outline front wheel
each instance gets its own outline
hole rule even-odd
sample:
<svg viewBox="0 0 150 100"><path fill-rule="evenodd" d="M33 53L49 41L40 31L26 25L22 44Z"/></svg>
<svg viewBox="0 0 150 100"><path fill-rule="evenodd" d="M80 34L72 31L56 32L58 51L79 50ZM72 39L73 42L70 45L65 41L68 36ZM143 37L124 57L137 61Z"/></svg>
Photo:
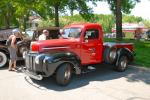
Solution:
<svg viewBox="0 0 150 100"><path fill-rule="evenodd" d="M5 53L0 51L0 68L4 67L7 63L8 58L7 57Z"/></svg>
<svg viewBox="0 0 150 100"><path fill-rule="evenodd" d="M59 68L56 73L56 82L61 85L65 85L69 84L70 81L72 76L72 68L70 64L68 63L64 63L66 64L62 64Z"/></svg>
<svg viewBox="0 0 150 100"><path fill-rule="evenodd" d="M117 71L122 72L126 70L128 66L128 60L127 56L121 56L118 62L118 64L115 68Z"/></svg>

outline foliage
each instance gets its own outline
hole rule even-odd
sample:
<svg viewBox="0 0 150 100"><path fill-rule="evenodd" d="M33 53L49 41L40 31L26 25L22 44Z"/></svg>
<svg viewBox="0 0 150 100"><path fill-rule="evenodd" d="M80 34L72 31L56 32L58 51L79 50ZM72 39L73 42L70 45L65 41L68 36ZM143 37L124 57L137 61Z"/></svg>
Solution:
<svg viewBox="0 0 150 100"><path fill-rule="evenodd" d="M12 23L13 19L15 24L16 22L14 19L14 10L15 10L13 6L12 7L12 3L11 0L4 0L0 2L0 15L1 21L0 19L0 24L1 28L3 25L5 28L9 28L10 26L13 22Z"/></svg>
<svg viewBox="0 0 150 100"><path fill-rule="evenodd" d="M144 19L143 22L146 27L150 29L150 20L148 20Z"/></svg>
<svg viewBox="0 0 150 100"><path fill-rule="evenodd" d="M114 15L107 15L99 14L95 14L93 18L94 19L92 19L88 21L84 20L80 15L68 16L66 16L60 17L60 25L62 26L74 23L82 23L89 22L93 22L97 23L102 24L104 32L107 33L111 33L111 31L115 24L115 20ZM125 15L124 13L123 18L123 23L137 23L142 22L147 26L145 27L149 27L150 29L150 21L145 19L143 19L140 17L135 16L131 15Z"/></svg>
<svg viewBox="0 0 150 100"><path fill-rule="evenodd" d="M90 8L87 4L87 2L89 2L89 0L4 0L0 2L0 13L1 11L0 16L3 20L5 18L9 20L5 20L5 24L1 20L0 24L2 24L9 27L11 23L12 25L13 24L17 21L20 27L23 29L25 28L25 24L28 19L28 17L34 15L34 14L39 15L45 20L50 18L53 19L54 17L55 21L54 21L56 26L59 26L59 14L62 13L66 12L68 9L72 11L76 10L80 12L79 13L84 19L89 20L91 19L93 15L92 14L92 8ZM97 0L93 0L91 1L94 5ZM10 15L8 16L2 16L4 15ZM12 23L11 22L12 19Z"/></svg>
<svg viewBox="0 0 150 100"><path fill-rule="evenodd" d="M47 19L49 20L44 20L40 21L38 27L43 27L52 26L56 26L54 24L54 20L53 20Z"/></svg>
<svg viewBox="0 0 150 100"><path fill-rule="evenodd" d="M140 0L106 0L110 6L110 8L114 14L116 19L115 22L116 20L116 39L118 40L122 40L122 35L123 37L122 32L122 13L130 13L130 11L133 7L134 9L135 4L138 2L140 2Z"/></svg>
<svg viewBox="0 0 150 100"><path fill-rule="evenodd" d="M138 23L143 21L144 19L141 18L143 17L137 17L133 15L123 15L123 17L122 22L125 23L125 22L132 23Z"/></svg>
<svg viewBox="0 0 150 100"><path fill-rule="evenodd" d="M137 3L141 1L139 0L121 0L121 9L122 13L129 14L136 4ZM114 12L115 15L116 7L116 0L104 0L102 1L107 1L110 6L111 11Z"/></svg>

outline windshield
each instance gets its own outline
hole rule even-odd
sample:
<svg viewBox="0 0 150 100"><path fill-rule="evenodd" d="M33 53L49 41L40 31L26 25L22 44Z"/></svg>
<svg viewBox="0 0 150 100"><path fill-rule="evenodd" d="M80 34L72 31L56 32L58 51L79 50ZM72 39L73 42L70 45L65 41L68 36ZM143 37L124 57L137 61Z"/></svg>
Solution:
<svg viewBox="0 0 150 100"><path fill-rule="evenodd" d="M30 30L27 30L24 35L27 39L28 38L32 39L33 37L34 31Z"/></svg>
<svg viewBox="0 0 150 100"><path fill-rule="evenodd" d="M79 38L81 33L81 29L79 28L67 28L63 30L63 34L62 37L65 38Z"/></svg>

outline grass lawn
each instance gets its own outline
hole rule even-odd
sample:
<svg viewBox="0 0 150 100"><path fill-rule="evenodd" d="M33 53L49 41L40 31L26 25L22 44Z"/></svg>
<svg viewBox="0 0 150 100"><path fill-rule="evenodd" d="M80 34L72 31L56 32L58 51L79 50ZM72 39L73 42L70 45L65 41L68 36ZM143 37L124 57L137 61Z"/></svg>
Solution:
<svg viewBox="0 0 150 100"><path fill-rule="evenodd" d="M150 41L140 41L128 39L125 39L121 42L129 42L134 43L135 51L136 55L135 58L135 62L134 63L140 66L144 66L150 68ZM115 39L105 39L106 43L107 42L115 41Z"/></svg>

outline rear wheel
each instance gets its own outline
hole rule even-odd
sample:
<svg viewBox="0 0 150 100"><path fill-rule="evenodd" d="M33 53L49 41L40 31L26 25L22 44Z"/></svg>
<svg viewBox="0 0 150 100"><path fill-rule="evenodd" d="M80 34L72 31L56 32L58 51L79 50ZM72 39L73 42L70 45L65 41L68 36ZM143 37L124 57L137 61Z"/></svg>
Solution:
<svg viewBox="0 0 150 100"><path fill-rule="evenodd" d="M7 55L3 52L0 51L0 68L4 67L7 63L8 57L7 59Z"/></svg>
<svg viewBox="0 0 150 100"><path fill-rule="evenodd" d="M128 60L127 56L121 56L118 62L118 64L115 68L117 71L122 72L126 70L128 66Z"/></svg>
<svg viewBox="0 0 150 100"><path fill-rule="evenodd" d="M115 63L117 56L117 49L113 47L109 48L111 47L106 47L104 51L104 53L103 57L105 62L108 63L112 64Z"/></svg>
<svg viewBox="0 0 150 100"><path fill-rule="evenodd" d="M65 85L69 84L70 81L72 76L72 68L70 64L68 63L64 63L66 64L62 64L59 68L56 73L56 79L57 83L61 85Z"/></svg>

